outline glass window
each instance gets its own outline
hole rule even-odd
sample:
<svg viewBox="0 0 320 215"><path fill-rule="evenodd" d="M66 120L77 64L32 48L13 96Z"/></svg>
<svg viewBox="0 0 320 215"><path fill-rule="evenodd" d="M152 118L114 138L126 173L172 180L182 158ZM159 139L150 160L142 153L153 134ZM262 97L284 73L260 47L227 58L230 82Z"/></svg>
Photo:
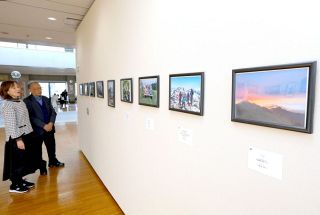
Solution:
<svg viewBox="0 0 320 215"><path fill-rule="evenodd" d="M66 89L67 89L67 87L66 82L53 82L55 83L50 83L50 90L51 96L54 94L56 94L60 96L61 93Z"/></svg>
<svg viewBox="0 0 320 215"><path fill-rule="evenodd" d="M35 50L36 49L36 45L28 44L27 43L27 48L30 49Z"/></svg>
<svg viewBox="0 0 320 215"><path fill-rule="evenodd" d="M49 98L50 97L54 94L57 94L59 96L67 87L66 82L49 82L51 83L45 82L39 82L40 85L42 89L42 95L43 95Z"/></svg>
<svg viewBox="0 0 320 215"><path fill-rule="evenodd" d="M19 43L17 44L18 48L21 48L26 49L26 47L27 45L23 43Z"/></svg>
<svg viewBox="0 0 320 215"><path fill-rule="evenodd" d="M0 41L0 47L18 48L27 49L35 50L46 51L64 52L75 52L75 49L71 48L58 47L52 46L37 45L24 43L20 43L6 42Z"/></svg>
<svg viewBox="0 0 320 215"><path fill-rule="evenodd" d="M39 82L40 85L42 89L42 95L48 97L50 97L49 92L49 83L41 82Z"/></svg>
<svg viewBox="0 0 320 215"><path fill-rule="evenodd" d="M65 49L61 47L46 46L38 45L37 46L37 50L50 51L65 52Z"/></svg>
<svg viewBox="0 0 320 215"><path fill-rule="evenodd" d="M7 42L0 42L0 46L2 47L17 48L17 43Z"/></svg>

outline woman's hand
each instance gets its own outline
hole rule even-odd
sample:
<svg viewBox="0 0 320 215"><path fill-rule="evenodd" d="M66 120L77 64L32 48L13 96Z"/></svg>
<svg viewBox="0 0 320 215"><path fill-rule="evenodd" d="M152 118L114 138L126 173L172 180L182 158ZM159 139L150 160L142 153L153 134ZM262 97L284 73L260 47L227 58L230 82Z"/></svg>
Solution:
<svg viewBox="0 0 320 215"><path fill-rule="evenodd" d="M17 147L22 150L25 150L25 145L22 139L19 139L15 142L17 142Z"/></svg>

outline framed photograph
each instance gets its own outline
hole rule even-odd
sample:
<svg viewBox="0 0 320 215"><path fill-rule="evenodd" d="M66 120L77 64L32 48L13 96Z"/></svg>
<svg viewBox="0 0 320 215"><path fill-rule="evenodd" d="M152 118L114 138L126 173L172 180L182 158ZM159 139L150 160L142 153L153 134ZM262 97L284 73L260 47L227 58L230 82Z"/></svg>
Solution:
<svg viewBox="0 0 320 215"><path fill-rule="evenodd" d="M171 110L183 112L193 114L199 115L203 115L204 97L204 75L203 71L198 73L175 74L169 75L169 109Z"/></svg>
<svg viewBox="0 0 320 215"><path fill-rule="evenodd" d="M104 85L103 81L98 81L96 82L97 92L97 97L100 98L104 98Z"/></svg>
<svg viewBox="0 0 320 215"><path fill-rule="evenodd" d="M232 121L247 123L264 126L308 133L312 133L315 86L316 72L316 62L309 62L296 64L269 66L253 68L237 69L233 70L232 77Z"/></svg>
<svg viewBox="0 0 320 215"><path fill-rule="evenodd" d="M91 82L87 85L89 85L89 94L91 97L95 97L95 82Z"/></svg>
<svg viewBox="0 0 320 215"><path fill-rule="evenodd" d="M85 96L89 96L88 83L85 83L83 84L84 88L84 94Z"/></svg>
<svg viewBox="0 0 320 215"><path fill-rule="evenodd" d="M108 106L115 107L115 80L109 80L107 81L108 97Z"/></svg>
<svg viewBox="0 0 320 215"><path fill-rule="evenodd" d="M83 84L79 84L79 95L84 95L84 91Z"/></svg>
<svg viewBox="0 0 320 215"><path fill-rule="evenodd" d="M127 78L129 79L120 79L120 91L121 101L131 103L133 103L133 89L132 78Z"/></svg>
<svg viewBox="0 0 320 215"><path fill-rule="evenodd" d="M142 105L150 106L155 107L159 107L159 76L150 76L146 77L139 77L139 104Z"/></svg>

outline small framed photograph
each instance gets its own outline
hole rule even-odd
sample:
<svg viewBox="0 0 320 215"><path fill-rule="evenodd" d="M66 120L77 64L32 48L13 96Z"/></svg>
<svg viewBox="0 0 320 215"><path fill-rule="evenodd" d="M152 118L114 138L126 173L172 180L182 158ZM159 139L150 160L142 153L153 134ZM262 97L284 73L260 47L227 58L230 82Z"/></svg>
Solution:
<svg viewBox="0 0 320 215"><path fill-rule="evenodd" d="M155 107L159 107L159 76L150 76L146 77L139 77L139 104L142 105L150 106Z"/></svg>
<svg viewBox="0 0 320 215"><path fill-rule="evenodd" d="M204 97L204 72L199 72L197 73L175 74L169 75L169 109L171 110L188 113L198 115L203 115Z"/></svg>
<svg viewBox="0 0 320 215"><path fill-rule="evenodd" d="M85 96L89 96L88 83L84 83L83 87L84 85L84 94Z"/></svg>
<svg viewBox="0 0 320 215"><path fill-rule="evenodd" d="M90 82L89 85L89 93L90 97L95 97L95 82Z"/></svg>
<svg viewBox="0 0 320 215"><path fill-rule="evenodd" d="M108 97L108 106L115 107L115 80L109 80L107 81Z"/></svg>
<svg viewBox="0 0 320 215"><path fill-rule="evenodd" d="M84 95L84 91L83 84L79 84L79 95Z"/></svg>
<svg viewBox="0 0 320 215"><path fill-rule="evenodd" d="M97 97L100 98L104 98L104 82L102 81L98 81L96 82L97 92Z"/></svg>
<svg viewBox="0 0 320 215"><path fill-rule="evenodd" d="M127 78L129 79L120 79L120 93L121 101L131 103L133 103L133 82L132 78Z"/></svg>
<svg viewBox="0 0 320 215"><path fill-rule="evenodd" d="M239 69L234 69L232 75L232 114L231 119L232 121L252 124L295 131L307 133L312 133L313 121L313 117L316 71L316 62L303 63L271 66Z"/></svg>

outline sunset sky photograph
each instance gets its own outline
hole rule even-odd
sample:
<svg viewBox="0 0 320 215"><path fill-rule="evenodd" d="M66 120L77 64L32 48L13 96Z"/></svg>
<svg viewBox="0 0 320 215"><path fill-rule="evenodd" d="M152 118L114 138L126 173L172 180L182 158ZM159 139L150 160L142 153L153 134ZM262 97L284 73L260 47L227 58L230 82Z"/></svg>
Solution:
<svg viewBox="0 0 320 215"><path fill-rule="evenodd" d="M299 113L303 113L306 111L307 103L307 98L308 80L309 70L306 66L305 68L300 68L277 70L249 72L236 74L235 96L236 100L236 104L246 101L263 107L270 108L278 106L290 111Z"/></svg>

